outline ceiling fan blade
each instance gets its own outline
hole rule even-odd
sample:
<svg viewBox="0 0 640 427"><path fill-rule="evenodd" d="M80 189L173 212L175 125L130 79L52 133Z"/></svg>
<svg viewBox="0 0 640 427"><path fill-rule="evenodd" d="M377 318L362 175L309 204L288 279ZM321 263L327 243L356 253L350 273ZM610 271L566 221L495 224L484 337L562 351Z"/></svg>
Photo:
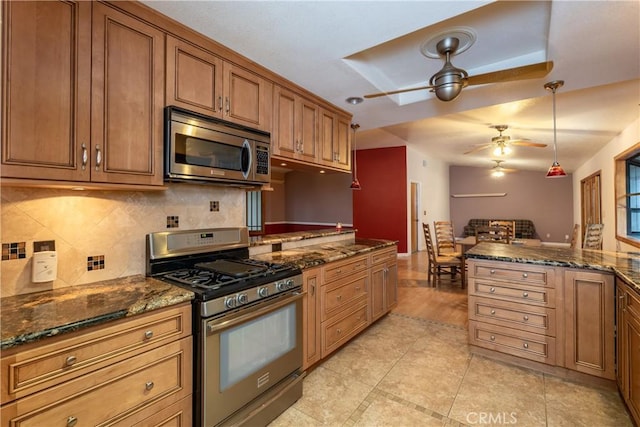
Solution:
<svg viewBox="0 0 640 427"><path fill-rule="evenodd" d="M468 85L478 85L501 82L538 78L546 76L553 68L553 61L548 61L535 64L507 69L468 77L467 82Z"/></svg>
<svg viewBox="0 0 640 427"><path fill-rule="evenodd" d="M431 89L434 87L432 86L421 86L423 87L419 87L407 89L403 89L392 91L377 93L372 94L364 95L364 98L368 99L373 98L401 93L415 91L420 90Z"/></svg>
<svg viewBox="0 0 640 427"><path fill-rule="evenodd" d="M521 140L517 140L515 141L511 141L510 144L514 145L525 146L534 147L538 147L543 148L547 146L547 144Z"/></svg>
<svg viewBox="0 0 640 427"><path fill-rule="evenodd" d="M480 145L462 154L469 154L485 149L490 147L494 145L493 143L488 143L490 144L486 144Z"/></svg>

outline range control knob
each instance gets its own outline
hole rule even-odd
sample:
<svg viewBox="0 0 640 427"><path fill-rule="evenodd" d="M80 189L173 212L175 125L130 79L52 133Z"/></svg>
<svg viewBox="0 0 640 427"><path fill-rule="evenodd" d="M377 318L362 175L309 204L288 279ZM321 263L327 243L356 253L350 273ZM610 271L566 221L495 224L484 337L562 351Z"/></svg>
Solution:
<svg viewBox="0 0 640 427"><path fill-rule="evenodd" d="M266 287L262 287L258 289L258 295L263 298L268 297L269 295L269 289Z"/></svg>
<svg viewBox="0 0 640 427"><path fill-rule="evenodd" d="M237 295L237 299L238 305L240 305L247 304L249 301L248 295L245 293L241 293Z"/></svg>
<svg viewBox="0 0 640 427"><path fill-rule="evenodd" d="M288 279L286 282L287 289L291 289L295 287L295 284L293 279Z"/></svg>
<svg viewBox="0 0 640 427"><path fill-rule="evenodd" d="M237 304L236 298L235 296L225 297L224 303L225 307L231 309L231 308L235 308Z"/></svg>
<svg viewBox="0 0 640 427"><path fill-rule="evenodd" d="M279 291L285 291L287 289L286 286L286 282L284 281L279 281L281 282L276 282L276 289Z"/></svg>

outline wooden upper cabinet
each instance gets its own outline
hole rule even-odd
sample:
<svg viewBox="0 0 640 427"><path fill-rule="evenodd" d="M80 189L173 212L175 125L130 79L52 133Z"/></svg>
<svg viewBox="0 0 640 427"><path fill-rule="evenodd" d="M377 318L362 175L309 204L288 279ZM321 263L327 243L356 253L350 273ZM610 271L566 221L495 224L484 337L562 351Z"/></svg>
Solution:
<svg viewBox="0 0 640 427"><path fill-rule="evenodd" d="M100 3L94 3L93 18L92 128L91 149L93 165L92 170L92 181L114 183L161 185L163 180L162 159L163 148L164 68L164 33L139 20Z"/></svg>
<svg viewBox="0 0 640 427"><path fill-rule="evenodd" d="M57 180L89 180L89 167L82 168L82 144L88 145L90 140L91 48L91 2L2 2L3 23L2 30L4 57L2 75L3 90L2 109L2 176L14 178L37 178Z"/></svg>
<svg viewBox="0 0 640 427"><path fill-rule="evenodd" d="M327 166L344 170L350 170L351 165L350 158L350 150L351 146L350 141L350 118L345 116L338 115L338 114L326 109L322 109L320 113L320 163Z"/></svg>
<svg viewBox="0 0 640 427"><path fill-rule="evenodd" d="M222 59L196 46L171 36L167 36L166 73L166 96L167 104L176 106L205 115L222 118L223 97L222 92Z"/></svg>
<svg viewBox="0 0 640 427"><path fill-rule="evenodd" d="M223 65L223 95L224 99L223 110L223 117L227 120L253 128L267 131L271 131L272 83L256 74L246 69L225 61Z"/></svg>
<svg viewBox="0 0 640 427"><path fill-rule="evenodd" d="M94 182L116 184L162 185L163 176L162 165L164 86L164 33L130 16L97 2L42 1L38 2L3 2L3 44L6 48L3 75L4 97L3 101L2 170L2 177L78 182Z"/></svg>
<svg viewBox="0 0 640 427"><path fill-rule="evenodd" d="M273 106L274 115L272 141L272 153L277 156L293 159L309 163L317 163L319 155L319 106L294 92L277 85L274 87Z"/></svg>

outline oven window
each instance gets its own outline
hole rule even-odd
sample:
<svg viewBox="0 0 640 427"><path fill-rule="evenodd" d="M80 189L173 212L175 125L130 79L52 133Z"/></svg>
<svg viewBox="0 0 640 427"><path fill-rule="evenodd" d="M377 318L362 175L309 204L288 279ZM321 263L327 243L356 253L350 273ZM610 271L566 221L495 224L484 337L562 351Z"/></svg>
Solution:
<svg viewBox="0 0 640 427"><path fill-rule="evenodd" d="M295 348L296 344L296 304L292 303L280 309L221 333L220 338L220 388L221 392L267 365Z"/></svg>
<svg viewBox="0 0 640 427"><path fill-rule="evenodd" d="M237 146L220 143L180 134L176 134L175 143L175 161L176 163L237 171L242 171L243 150L242 146Z"/></svg>

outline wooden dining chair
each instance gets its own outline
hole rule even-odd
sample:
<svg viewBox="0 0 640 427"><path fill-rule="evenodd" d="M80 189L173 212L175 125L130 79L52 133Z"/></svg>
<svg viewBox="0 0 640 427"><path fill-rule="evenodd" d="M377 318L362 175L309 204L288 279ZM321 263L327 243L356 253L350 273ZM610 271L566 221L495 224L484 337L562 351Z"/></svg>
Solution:
<svg viewBox="0 0 640 427"><path fill-rule="evenodd" d="M585 228L585 233L582 245L582 249L602 249L603 231L604 224L587 224Z"/></svg>
<svg viewBox="0 0 640 427"><path fill-rule="evenodd" d="M515 221L497 220L490 220L488 225L491 227L505 227L508 229L509 241L511 241L515 240Z"/></svg>
<svg viewBox="0 0 640 427"><path fill-rule="evenodd" d="M439 256L436 251L431 236L429 224L423 223L423 227L429 260L428 273L428 284L435 286L436 288L440 280L440 276L445 273L450 274L453 280L458 272L460 274L461 286L465 288L464 265L464 257L444 256Z"/></svg>
<svg viewBox="0 0 640 427"><path fill-rule="evenodd" d="M570 248L575 248L577 244L578 239L580 230L580 226L579 224L575 224L573 228L572 235L570 243Z"/></svg>
<svg viewBox="0 0 640 427"><path fill-rule="evenodd" d="M498 226L480 226L476 228L476 244L483 242L499 243L510 244L510 231L508 227Z"/></svg>
<svg viewBox="0 0 640 427"><path fill-rule="evenodd" d="M434 228L436 251L437 255L442 256L453 256L458 257L462 256L462 252L456 250L456 246L453 223L450 221L434 221Z"/></svg>

